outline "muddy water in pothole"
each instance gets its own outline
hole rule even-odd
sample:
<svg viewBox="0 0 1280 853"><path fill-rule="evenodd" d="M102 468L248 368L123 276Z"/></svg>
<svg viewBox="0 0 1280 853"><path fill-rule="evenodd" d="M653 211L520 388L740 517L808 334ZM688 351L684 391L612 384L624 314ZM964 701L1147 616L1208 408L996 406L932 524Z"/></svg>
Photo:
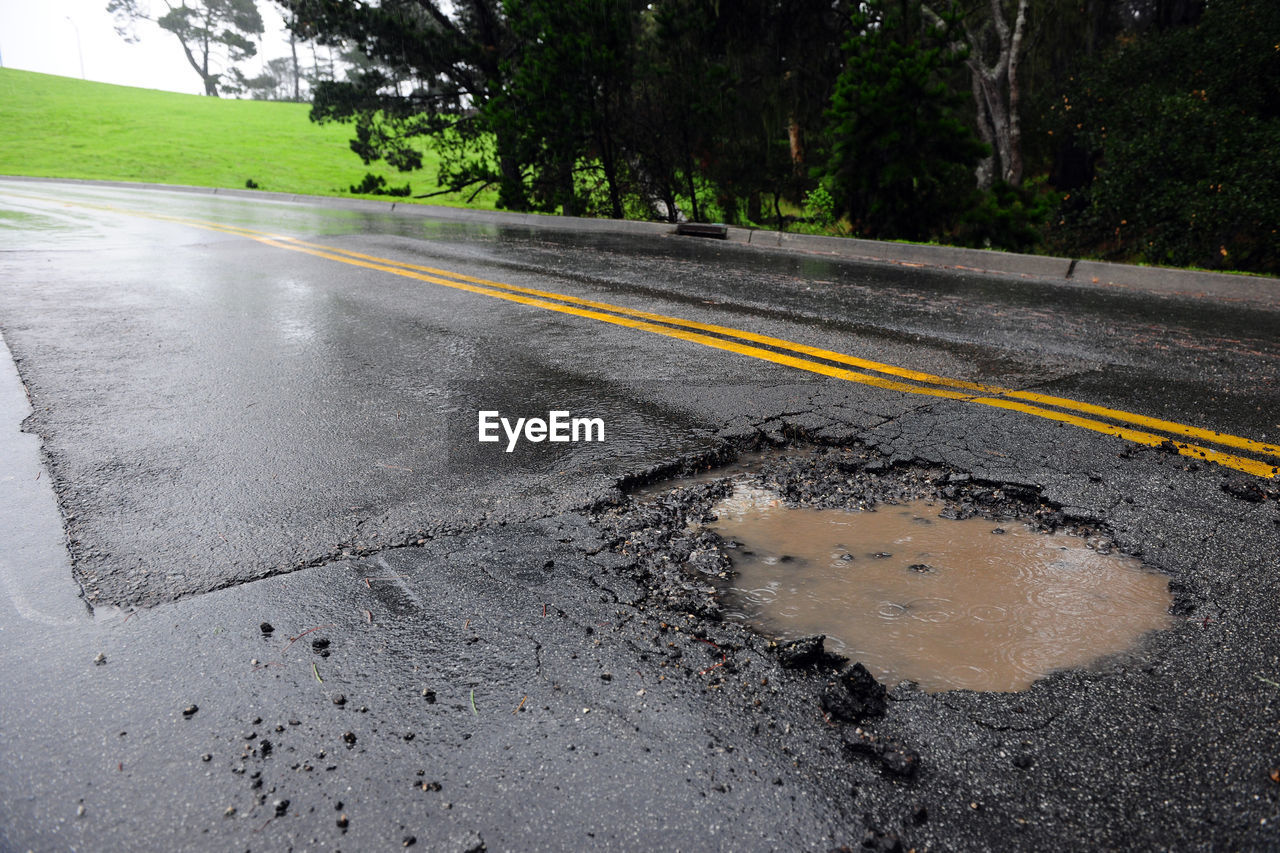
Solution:
<svg viewBox="0 0 1280 853"><path fill-rule="evenodd" d="M818 633L827 634L827 648L861 662L883 682L916 681L924 690L1020 691L1054 670L1086 666L1102 657L1129 649L1145 633L1171 625L1168 579L1145 569L1135 558L1093 551L1078 537L1063 533L1046 535L1017 522L997 523L984 519L952 520L938 517L943 505L921 501L900 505L882 505L874 512L787 508L775 493L741 484L713 509L719 519L710 527L740 546L731 552L736 574L724 591L729 615L769 635L787 639Z"/></svg>

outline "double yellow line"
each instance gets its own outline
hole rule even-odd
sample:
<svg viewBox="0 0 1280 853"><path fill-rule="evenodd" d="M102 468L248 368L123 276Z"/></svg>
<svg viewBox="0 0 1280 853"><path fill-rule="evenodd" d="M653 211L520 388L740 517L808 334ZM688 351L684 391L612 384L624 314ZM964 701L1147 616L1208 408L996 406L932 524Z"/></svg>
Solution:
<svg viewBox="0 0 1280 853"><path fill-rule="evenodd" d="M1162 447L1190 457L1265 478L1280 477L1280 446L1246 438L1065 398L939 376L742 330L675 317L577 297L464 275L446 270L397 261L263 231L202 220L110 208L123 212L244 237L266 245L503 300L683 340L834 378L893 391L960 401L1032 415L1153 447ZM1265 461L1203 445L1235 449L1273 460Z"/></svg>

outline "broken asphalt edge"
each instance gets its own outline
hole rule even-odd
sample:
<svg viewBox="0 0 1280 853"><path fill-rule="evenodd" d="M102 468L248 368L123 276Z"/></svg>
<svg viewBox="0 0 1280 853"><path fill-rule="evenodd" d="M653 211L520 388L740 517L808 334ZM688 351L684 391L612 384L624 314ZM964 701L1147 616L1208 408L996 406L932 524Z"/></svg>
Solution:
<svg viewBox="0 0 1280 853"><path fill-rule="evenodd" d="M774 250L820 254L854 261L1015 276L1071 286L1130 289L1166 295L1280 307L1280 279L1269 276L1232 274L1013 253L1004 251L802 234L729 226L725 240L729 243ZM515 226L584 233L674 236L674 223L588 218L482 210L402 202L320 196L269 191L113 181L0 175L0 180L39 183L54 183L205 194L368 212L390 213L465 224Z"/></svg>

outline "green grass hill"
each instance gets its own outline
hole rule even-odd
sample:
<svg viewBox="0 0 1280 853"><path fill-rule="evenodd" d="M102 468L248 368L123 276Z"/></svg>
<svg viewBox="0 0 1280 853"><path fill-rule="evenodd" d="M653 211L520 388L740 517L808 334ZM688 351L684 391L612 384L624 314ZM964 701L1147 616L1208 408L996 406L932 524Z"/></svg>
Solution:
<svg viewBox="0 0 1280 853"><path fill-rule="evenodd" d="M244 189L250 179L263 190L322 195L350 195L349 186L360 183L368 171L385 177L389 187L410 183L414 195L436 191L436 163L429 153L423 170L401 174L381 163L366 167L348 147L351 126L310 123L307 104L211 98L100 83L11 69L0 69L0 174L144 182ZM434 197L430 203L491 208L497 192L485 190L469 205L462 194Z"/></svg>

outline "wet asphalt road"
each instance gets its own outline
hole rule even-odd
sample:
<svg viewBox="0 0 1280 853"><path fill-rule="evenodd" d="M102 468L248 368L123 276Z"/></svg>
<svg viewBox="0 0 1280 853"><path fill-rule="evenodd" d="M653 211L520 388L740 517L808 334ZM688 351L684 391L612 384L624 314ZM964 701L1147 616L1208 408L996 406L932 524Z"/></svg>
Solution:
<svg viewBox="0 0 1280 853"><path fill-rule="evenodd" d="M1221 487L1245 476L1022 414L845 382L736 354L299 253L155 215L268 231L381 258L741 329L949 377L1026 388L1276 443L1280 436L1280 309L985 275L898 268L673 237L656 239L464 225L322 207L163 192L0 182L0 327L34 411L27 420L19 390L6 397L6 469L27 484L5 493L3 660L8 688L0 702L0 847L7 849L399 849L409 837L425 849L824 849L861 843L869 829L928 848L1275 846L1280 755L1280 634L1274 627L1280 530L1276 499L1247 500ZM732 627L696 619L673 641L656 626L680 618L655 602L590 511L620 502L619 482L687 458L796 436L874 451L906 468L941 467L995 483L1028 485L1173 577L1185 620L1132 657L1096 672L1058 674L1020 696L900 692L881 728L923 755L918 779L890 779L850 758L814 701L823 673L782 670L759 644ZM479 409L532 417L557 408L606 421L604 444L524 445L512 453L475 439ZM689 629L735 649L733 668L703 673L720 658ZM671 641L689 658L676 675L654 665Z"/></svg>

